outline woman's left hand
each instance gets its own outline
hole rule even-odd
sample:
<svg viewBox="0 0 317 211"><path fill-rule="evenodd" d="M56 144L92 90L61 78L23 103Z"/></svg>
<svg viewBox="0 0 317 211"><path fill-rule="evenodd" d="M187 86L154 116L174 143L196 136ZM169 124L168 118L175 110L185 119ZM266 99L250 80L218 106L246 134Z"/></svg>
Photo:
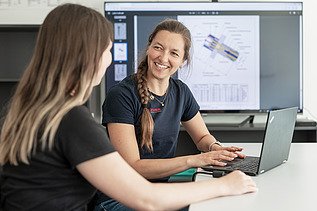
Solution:
<svg viewBox="0 0 317 211"><path fill-rule="evenodd" d="M237 157L244 158L247 156L245 155L241 153L240 153L243 149L244 148L233 146L228 147L217 145L219 144L214 144L212 147L212 151L225 150L236 153L239 156Z"/></svg>

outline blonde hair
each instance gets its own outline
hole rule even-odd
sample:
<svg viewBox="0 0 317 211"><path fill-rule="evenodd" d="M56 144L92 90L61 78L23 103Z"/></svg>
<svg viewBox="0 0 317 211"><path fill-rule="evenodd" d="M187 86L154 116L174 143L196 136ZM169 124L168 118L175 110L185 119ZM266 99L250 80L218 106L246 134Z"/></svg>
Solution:
<svg viewBox="0 0 317 211"><path fill-rule="evenodd" d="M8 162L15 165L21 162L28 164L31 154L36 152L38 146L43 150L47 147L52 148L54 143L55 134L64 115L75 106L81 105L89 99L93 86L93 79L97 74L101 57L104 51L113 39L112 25L108 20L95 10L82 6L74 4L65 4L57 7L48 14L40 28L33 56L20 81L13 97L7 114L4 121L0 137L0 164L2 165Z"/></svg>
<svg viewBox="0 0 317 211"><path fill-rule="evenodd" d="M143 111L140 118L141 124L141 131L140 144L141 148L145 146L148 151L153 152L153 146L152 139L154 127L154 122L149 110L147 106L149 101L150 101L149 97L149 93L147 85L147 81L146 77L148 69L148 60L146 54L139 64L136 75L135 74L135 79L137 83L137 88L140 99L142 105ZM187 66L190 62L190 58L191 36L190 31L180 22L176 20L172 19L166 19L159 23L149 37L147 45L147 49L150 46L157 33L163 30L182 35L184 42L184 52L185 52L184 56L183 61L187 61Z"/></svg>

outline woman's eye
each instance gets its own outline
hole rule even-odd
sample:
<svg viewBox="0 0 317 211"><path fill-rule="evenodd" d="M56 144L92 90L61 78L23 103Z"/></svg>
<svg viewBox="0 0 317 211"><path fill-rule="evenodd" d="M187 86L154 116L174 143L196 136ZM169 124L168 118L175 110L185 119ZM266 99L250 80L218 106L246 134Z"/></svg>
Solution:
<svg viewBox="0 0 317 211"><path fill-rule="evenodd" d="M157 50L161 50L162 48L159 46L154 46L153 48Z"/></svg>
<svg viewBox="0 0 317 211"><path fill-rule="evenodd" d="M179 54L175 52L172 52L172 55L176 57L179 57Z"/></svg>

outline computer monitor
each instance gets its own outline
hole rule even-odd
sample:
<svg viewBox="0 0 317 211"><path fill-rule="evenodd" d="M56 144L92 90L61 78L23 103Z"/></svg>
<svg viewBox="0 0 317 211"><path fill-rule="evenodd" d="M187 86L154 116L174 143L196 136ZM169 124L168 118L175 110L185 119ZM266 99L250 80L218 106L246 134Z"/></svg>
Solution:
<svg viewBox="0 0 317 211"><path fill-rule="evenodd" d="M191 65L178 71L176 76L188 85L200 106L201 112L238 113L252 113L265 112L269 110L297 106L299 112L303 112L303 99L302 18L303 4L300 2L189 2L113 2L105 2L105 16L114 23L114 34L113 61L106 74L106 91L126 76L135 72L140 57L144 53L149 35L159 22L167 18L177 19L189 28L192 36Z"/></svg>

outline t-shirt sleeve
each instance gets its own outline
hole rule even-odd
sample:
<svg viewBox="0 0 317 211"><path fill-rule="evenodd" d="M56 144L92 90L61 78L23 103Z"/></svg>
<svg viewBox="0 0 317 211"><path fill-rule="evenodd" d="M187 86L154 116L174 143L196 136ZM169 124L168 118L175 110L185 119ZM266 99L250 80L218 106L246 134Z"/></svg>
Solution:
<svg viewBox="0 0 317 211"><path fill-rule="evenodd" d="M137 96L132 92L134 91L124 86L116 86L111 89L110 90L107 95L102 107L103 114L102 115L102 124L105 125L108 123L118 123L135 124L136 117L137 113L136 110L138 109Z"/></svg>
<svg viewBox="0 0 317 211"><path fill-rule="evenodd" d="M85 161L96 158L115 151L109 140L105 127L97 123L95 119L91 115L88 109L84 106L80 106L74 108L65 115L61 122L60 126L58 130L58 146L71 165L75 166Z"/></svg>
<svg viewBox="0 0 317 211"><path fill-rule="evenodd" d="M185 96L184 101L184 109L183 114L181 120L182 121L188 121L194 117L196 115L200 108L198 104L188 86L184 83L183 84L182 89Z"/></svg>

